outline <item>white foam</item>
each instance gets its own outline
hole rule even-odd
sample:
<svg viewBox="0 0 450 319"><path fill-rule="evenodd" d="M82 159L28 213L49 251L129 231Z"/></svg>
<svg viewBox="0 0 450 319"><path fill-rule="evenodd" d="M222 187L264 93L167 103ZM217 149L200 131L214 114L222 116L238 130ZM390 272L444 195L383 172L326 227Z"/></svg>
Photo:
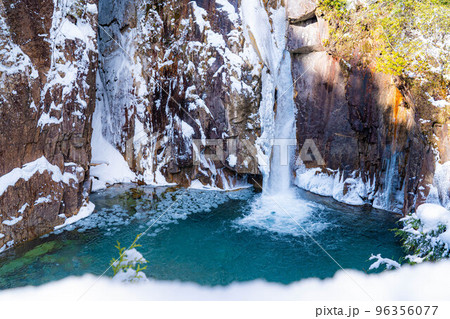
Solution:
<svg viewBox="0 0 450 319"><path fill-rule="evenodd" d="M320 205L296 197L295 192L286 192L282 194L280 193L274 195L262 194L257 198L254 201L249 214L235 221L236 225L244 230L258 229L281 235L304 236L322 230L326 227L326 223L316 223L311 220L311 212Z"/></svg>

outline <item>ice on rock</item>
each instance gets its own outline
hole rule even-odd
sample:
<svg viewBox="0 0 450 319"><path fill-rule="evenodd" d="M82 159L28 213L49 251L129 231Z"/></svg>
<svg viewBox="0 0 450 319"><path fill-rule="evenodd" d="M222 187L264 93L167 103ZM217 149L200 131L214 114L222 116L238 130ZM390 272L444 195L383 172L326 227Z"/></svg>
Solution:
<svg viewBox="0 0 450 319"><path fill-rule="evenodd" d="M105 188L109 185L112 185L118 183L128 183L135 180L136 176L130 169L122 154L105 139L103 133L102 113L104 110L104 99L97 100L97 105L93 117L93 129L91 145L92 147L92 157L91 162L95 165L91 166L90 173L93 178L93 184L92 191L97 191ZM103 90L102 82L99 79L99 75L97 74L98 90Z"/></svg>

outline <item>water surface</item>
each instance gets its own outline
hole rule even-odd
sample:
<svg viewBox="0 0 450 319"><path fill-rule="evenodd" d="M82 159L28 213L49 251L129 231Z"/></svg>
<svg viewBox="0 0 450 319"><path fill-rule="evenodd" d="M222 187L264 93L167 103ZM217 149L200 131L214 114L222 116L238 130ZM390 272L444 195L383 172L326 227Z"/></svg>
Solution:
<svg viewBox="0 0 450 319"><path fill-rule="evenodd" d="M91 199L96 205L96 211L89 217L65 229L7 251L0 255L0 289L29 285L39 285L74 275L89 273L99 275L104 272L112 258L117 256L116 242L120 241L122 245L129 245L138 233L146 232L139 242L143 247L137 248L149 262L146 272L147 276L159 280L173 280L195 282L202 285L226 285L236 281L245 281L259 279L286 284L308 277L328 278L334 275L340 267L323 252L318 243L343 267L366 271L372 263L368 261L371 253L398 260L402 254L399 244L390 229L394 228L398 216L371 208L351 207L296 189L296 199L290 202L282 198L274 199L277 203L250 189L230 192L142 187L121 185L91 195ZM110 269L105 276L113 276Z"/></svg>

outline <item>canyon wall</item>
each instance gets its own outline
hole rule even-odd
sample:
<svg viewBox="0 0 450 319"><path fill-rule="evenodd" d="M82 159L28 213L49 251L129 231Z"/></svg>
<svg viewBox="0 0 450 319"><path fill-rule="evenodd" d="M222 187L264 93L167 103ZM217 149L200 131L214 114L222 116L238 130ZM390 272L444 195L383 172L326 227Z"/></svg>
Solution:
<svg viewBox="0 0 450 319"><path fill-rule="evenodd" d="M274 122L277 105L277 91L263 86L270 81L270 62L264 52L270 52L268 37L264 44L245 18L247 11L258 10L257 1L248 1L244 4L233 1L168 2L163 6L161 2L117 1L100 3L100 77L103 87L98 91L99 100L104 102L102 133L108 142L118 149L136 175L134 180L149 184L163 185L171 183L187 186L192 184L231 189L246 179L252 181L267 167L262 167L261 160L270 161L271 152L264 145L263 138L272 138L268 121ZM368 205L405 214L427 198L431 186L437 157L444 164L448 151L448 118L446 111L433 106L421 92L415 92L397 77L375 72L372 63L363 64L359 46L355 45L353 58L347 61L336 52L332 54L325 44L331 31L328 23L316 12L317 2L313 0L289 0L285 2L271 1L260 3L273 25L276 9L285 4L287 17L286 49L291 55L296 113L298 153L313 140L324 161L308 156L311 160L299 161L294 169L298 186L352 205ZM218 154L223 153L221 161L213 161L205 154ZM223 139L219 148L210 140ZM273 106L266 110L267 100L273 100ZM95 164L107 167L106 160ZM97 175L93 169L94 183Z"/></svg>
<svg viewBox="0 0 450 319"><path fill-rule="evenodd" d="M115 0L111 1L100 1L99 14L99 50L100 58L98 99L103 102L102 123L102 134L125 158L129 166L136 174L135 180L147 184L164 185L174 183L188 187L193 181L199 185L223 188L233 188L249 176L258 174L258 164L255 156L250 156L260 131L258 112L261 87L260 81L262 65L242 24L237 1L134 1ZM94 181L101 179L97 171L108 169L107 159L93 164L101 167L92 170ZM220 158L216 160L207 154L217 154Z"/></svg>
<svg viewBox="0 0 450 319"><path fill-rule="evenodd" d="M327 22L316 11L316 2L308 0L297 1L289 0L287 6L289 22L287 49L291 52L296 105L298 110L297 121L297 140L300 148L309 138L314 141L324 160L324 165L319 165L315 162L306 162L297 169L297 185L322 195L331 196L340 201L356 205L368 204L396 212L407 213L426 199L433 177L435 163L438 153L442 162L447 161L448 133L448 115L423 97L424 92L417 93L410 89L398 77L374 72L374 67L370 61L367 66L361 63L363 51L358 43L353 43L352 60L346 61L340 57L338 52L332 55L325 47L329 33Z"/></svg>
<svg viewBox="0 0 450 319"><path fill-rule="evenodd" d="M88 177L90 158L91 120L95 105L95 71L97 67L97 6L95 0L60 1L30 0L5 0L0 3L0 96L0 251L19 243L52 231L54 227L65 223L66 219L76 215L81 208L89 210L88 199L90 181Z"/></svg>

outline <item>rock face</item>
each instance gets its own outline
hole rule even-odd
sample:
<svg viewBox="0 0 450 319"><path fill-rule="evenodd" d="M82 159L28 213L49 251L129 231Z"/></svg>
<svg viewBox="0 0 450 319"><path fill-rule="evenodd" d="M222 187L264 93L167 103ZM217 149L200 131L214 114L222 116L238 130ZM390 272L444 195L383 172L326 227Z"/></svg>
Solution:
<svg viewBox="0 0 450 319"><path fill-rule="evenodd" d="M315 12L317 7L316 0L305 0L301 1L297 0L286 0L286 7L287 15L289 23L293 24L315 18Z"/></svg>
<svg viewBox="0 0 450 319"><path fill-rule="evenodd" d="M322 19L317 19L316 17L303 21L297 22L295 25L291 24L288 26L287 43L286 45L289 52L297 54L304 54L319 51L317 52L324 51L323 41L328 38L328 26L326 22Z"/></svg>
<svg viewBox="0 0 450 319"><path fill-rule="evenodd" d="M309 138L315 142L325 162L320 170L315 170L317 176L330 176L335 178L333 190L321 193L352 204L369 203L377 207L399 212L407 213L426 197L426 192L418 192L431 182L434 168L434 156L431 145L420 122L418 99L401 84L398 80L391 76L375 73L369 68L362 67L356 49L352 61L345 61L326 52L321 43L326 27L319 22L309 23L301 17L311 17L303 12L299 15L295 10L288 13L291 22L296 24L289 26L288 48L292 55L292 69L295 86L295 102L298 108L297 127L297 137L300 148ZM308 177L303 167L298 173L299 184L308 188L313 188L313 184L300 180ZM443 145L448 145L448 135L445 124L443 129L438 129L441 135L439 139ZM315 163L305 163L307 169L317 167ZM447 146L442 146L443 156L447 153ZM310 7L310 14L315 13L315 7ZM308 1L299 1L305 4L301 7L306 7Z"/></svg>
<svg viewBox="0 0 450 319"><path fill-rule="evenodd" d="M104 137L124 155L129 165L137 174L137 179L149 184L161 185L171 183L187 186L193 181L198 180L203 184L223 188L232 187L247 175L258 174L257 158L249 156L259 134L258 109L261 89L260 78L261 66L257 55L244 31L238 8L238 1L155 1L144 5L139 1L116 1L100 1L100 66L99 73L104 89L98 91L99 99L105 102L105 110L102 115L104 123L108 123L103 129ZM237 154L236 161L230 154Z"/></svg>
<svg viewBox="0 0 450 319"><path fill-rule="evenodd" d="M90 155L91 119L95 104L95 73L97 61L96 36L97 6L94 0L61 1L19 0L5 0L0 3L0 96L0 251L22 241L28 240L51 231L56 225L63 224L66 218L75 215L88 200L90 185L88 177Z"/></svg>

